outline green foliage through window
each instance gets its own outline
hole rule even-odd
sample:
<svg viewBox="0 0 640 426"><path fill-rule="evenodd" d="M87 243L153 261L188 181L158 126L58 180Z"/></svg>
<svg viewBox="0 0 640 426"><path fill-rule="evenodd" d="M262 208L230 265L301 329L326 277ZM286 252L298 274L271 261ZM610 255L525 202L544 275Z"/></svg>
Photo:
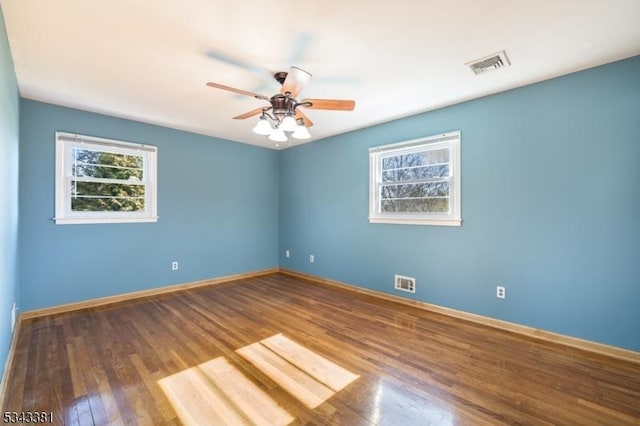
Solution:
<svg viewBox="0 0 640 426"><path fill-rule="evenodd" d="M70 182L71 206L71 211L106 211L113 212L117 211L132 212L145 210L145 187L143 183L144 161L143 156L122 154L89 149L73 148L72 153L72 178Z"/></svg>
<svg viewBox="0 0 640 426"><path fill-rule="evenodd" d="M55 225L157 222L157 147L150 145L56 131Z"/></svg>

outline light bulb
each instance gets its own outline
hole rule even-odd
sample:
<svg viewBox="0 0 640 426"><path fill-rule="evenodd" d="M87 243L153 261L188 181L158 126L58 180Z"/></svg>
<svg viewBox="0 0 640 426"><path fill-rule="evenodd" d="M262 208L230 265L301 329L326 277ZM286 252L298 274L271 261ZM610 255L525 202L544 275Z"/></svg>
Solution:
<svg viewBox="0 0 640 426"><path fill-rule="evenodd" d="M271 134L269 137L270 140L277 142L285 142L287 141L287 137L283 130L280 128L276 128Z"/></svg>
<svg viewBox="0 0 640 426"><path fill-rule="evenodd" d="M296 121L294 117L290 115L287 115L282 121L282 122L279 127L280 128L284 131L295 131L297 126Z"/></svg>
<svg viewBox="0 0 640 426"><path fill-rule="evenodd" d="M263 118L261 118L253 129L253 132L260 135L269 135L273 133L273 129L267 119Z"/></svg>

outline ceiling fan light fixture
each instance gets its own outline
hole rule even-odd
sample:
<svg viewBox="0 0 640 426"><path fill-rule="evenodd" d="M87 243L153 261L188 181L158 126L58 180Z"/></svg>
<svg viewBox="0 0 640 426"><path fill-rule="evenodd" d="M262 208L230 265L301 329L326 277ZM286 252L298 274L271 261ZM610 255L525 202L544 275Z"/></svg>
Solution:
<svg viewBox="0 0 640 426"><path fill-rule="evenodd" d="M286 135L283 129L279 128L277 128L269 135L268 139L277 142L285 142L288 140Z"/></svg>
<svg viewBox="0 0 640 426"><path fill-rule="evenodd" d="M267 119L263 117L261 117L256 125L253 129L253 132L260 135L271 135L274 131Z"/></svg>
<svg viewBox="0 0 640 426"><path fill-rule="evenodd" d="M299 102L295 99L312 77L310 73L292 65L287 72L276 72L273 76L276 80L282 86L280 92L270 97L260 94L212 82L205 83L210 87L227 91L253 98L267 101L270 105L252 110L236 116L232 119L245 119L261 115L253 129L254 133L266 136L272 141L276 142L276 148L284 142L291 146L291 139L308 139L312 137L307 128L315 125L298 107L323 110L352 111L355 107L355 101L339 99L324 99L306 98Z"/></svg>
<svg viewBox="0 0 640 426"><path fill-rule="evenodd" d="M292 132L296 130L297 126L295 118L291 115L286 115L288 116L284 117L279 127L281 129L284 131Z"/></svg>

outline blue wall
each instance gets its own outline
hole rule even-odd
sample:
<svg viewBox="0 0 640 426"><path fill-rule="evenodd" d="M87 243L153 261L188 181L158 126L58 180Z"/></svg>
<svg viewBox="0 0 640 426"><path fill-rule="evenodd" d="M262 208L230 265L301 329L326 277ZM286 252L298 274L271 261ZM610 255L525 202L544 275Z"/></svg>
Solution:
<svg viewBox="0 0 640 426"><path fill-rule="evenodd" d="M9 348L11 337L11 319L10 312L12 304L17 301L17 264L18 242L18 164L19 130L19 97L13 63L6 34L3 16L0 9L0 369L4 367Z"/></svg>
<svg viewBox="0 0 640 426"><path fill-rule="evenodd" d="M20 282L23 311L111 295L278 266L278 153L271 150L23 99L20 108ZM56 225L51 219L54 214L54 134L57 130L153 145L158 146L158 223L77 225ZM180 269L172 273L170 266L172 260L180 261Z"/></svg>
<svg viewBox="0 0 640 426"><path fill-rule="evenodd" d="M638 351L640 350L640 57L638 57L313 143L284 151L280 158L280 266L406 297L392 289L394 273L417 277L417 300ZM368 224L368 147L452 131L461 130L462 182L462 227ZM495 299L495 286L506 285L506 300ZM286 249L291 250L292 258L283 257ZM315 263L309 263L309 254L315 254Z"/></svg>

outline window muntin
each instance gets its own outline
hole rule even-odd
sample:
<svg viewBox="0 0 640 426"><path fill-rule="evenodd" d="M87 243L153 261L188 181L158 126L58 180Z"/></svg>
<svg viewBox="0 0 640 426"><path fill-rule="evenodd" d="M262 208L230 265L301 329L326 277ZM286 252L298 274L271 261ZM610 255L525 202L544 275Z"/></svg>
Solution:
<svg viewBox="0 0 640 426"><path fill-rule="evenodd" d="M460 226L460 213L459 145L460 137L459 131L446 134L378 147L370 149L370 222L424 224Z"/></svg>
<svg viewBox="0 0 640 426"><path fill-rule="evenodd" d="M156 175L157 147L58 132L56 138L56 224L79 223L99 223L156 221Z"/></svg>

